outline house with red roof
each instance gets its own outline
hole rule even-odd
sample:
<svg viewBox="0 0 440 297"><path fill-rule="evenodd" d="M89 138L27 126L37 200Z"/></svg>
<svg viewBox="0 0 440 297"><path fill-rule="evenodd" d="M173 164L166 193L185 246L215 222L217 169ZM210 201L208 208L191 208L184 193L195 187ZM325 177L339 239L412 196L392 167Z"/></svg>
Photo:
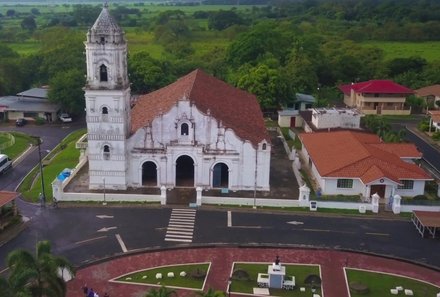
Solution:
<svg viewBox="0 0 440 297"><path fill-rule="evenodd" d="M318 187L323 195L360 195L364 197L369 197L376 193L382 198L388 198L397 194L401 196L411 197L424 194L425 182L433 179L421 168L415 164L412 160L421 159L422 155L413 144L405 143L383 143L377 135L368 133L349 131L304 133L299 136L303 145L301 153L308 164Z"/></svg>
<svg viewBox="0 0 440 297"><path fill-rule="evenodd" d="M344 103L350 107L356 108L364 114L403 115L408 115L411 113L411 109L405 107L406 97L414 93L414 91L408 88L398 84L390 80L370 80L370 81L340 85L339 88L344 94Z"/></svg>
<svg viewBox="0 0 440 297"><path fill-rule="evenodd" d="M133 108L127 66L127 45L125 34L110 14L106 4L92 27L88 32L86 41L87 81L85 89L87 132L87 152L90 189L99 189L124 190L128 188L165 188L183 187L209 189L252 190L265 191L269 190L269 182L271 147L270 140L258 102L254 95L233 87L198 69L182 77L175 82L161 89L138 97Z"/></svg>
<svg viewBox="0 0 440 297"><path fill-rule="evenodd" d="M440 84L436 84L434 85L428 86L415 90L415 94L420 97L424 98L427 104L433 104L433 108L439 109L440 107Z"/></svg>

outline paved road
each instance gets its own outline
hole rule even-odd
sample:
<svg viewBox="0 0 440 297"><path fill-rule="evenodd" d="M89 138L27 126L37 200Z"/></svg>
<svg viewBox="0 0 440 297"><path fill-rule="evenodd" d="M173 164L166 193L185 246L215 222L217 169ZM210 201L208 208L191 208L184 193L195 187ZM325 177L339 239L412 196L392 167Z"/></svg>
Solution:
<svg viewBox="0 0 440 297"><path fill-rule="evenodd" d="M439 175L440 173L440 152L430 144L426 142L420 137L416 134L411 131L412 130L407 129L406 138L408 140L414 143L423 154L423 159L427 161L427 163L431 165L437 172Z"/></svg>
<svg viewBox="0 0 440 297"><path fill-rule="evenodd" d="M64 255L77 265L94 260L145 248L171 247L178 245L190 246L200 244L229 244L278 245L313 246L356 250L395 256L440 267L440 240L422 239L408 220L383 220L376 218L357 218L321 217L313 215L295 214L281 214L232 211L229 215L227 210L197 209L192 244L165 241L172 209L159 207L155 208L84 207L84 208L37 209L31 220L31 225L15 239L0 248L0 268L5 267L4 258L8 252L19 247L23 247L32 250L36 241L46 239L51 241L55 253Z"/></svg>

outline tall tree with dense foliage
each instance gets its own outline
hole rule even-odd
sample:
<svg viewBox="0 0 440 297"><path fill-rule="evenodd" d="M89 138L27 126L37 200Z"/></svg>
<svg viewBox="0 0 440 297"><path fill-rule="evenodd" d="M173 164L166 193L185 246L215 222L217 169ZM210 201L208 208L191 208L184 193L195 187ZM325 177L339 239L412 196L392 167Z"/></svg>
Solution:
<svg viewBox="0 0 440 297"><path fill-rule="evenodd" d="M21 25L22 28L29 31L34 31L37 27L37 25L33 16L30 16L26 17L22 20Z"/></svg>
<svg viewBox="0 0 440 297"><path fill-rule="evenodd" d="M240 25L244 23L244 22L243 18L234 11L231 10L227 11L221 10L217 12L211 12L208 19L208 28L212 30L218 30L220 31L225 29L233 25Z"/></svg>
<svg viewBox="0 0 440 297"><path fill-rule="evenodd" d="M284 105L285 102L289 101L288 82L282 74L279 67L275 67L272 65L261 63L256 66L252 66L246 65L240 68L238 72L238 80L236 84L239 88L243 89L257 96L261 107L264 109L277 108L281 105Z"/></svg>
<svg viewBox="0 0 440 297"><path fill-rule="evenodd" d="M7 258L8 267L10 271L9 277L7 281L3 280L0 283L5 290L0 290L0 296L23 297L31 296L34 297L62 297L66 295L66 287L65 282L60 274L60 270L64 270L73 275L74 271L72 265L64 258L51 254L51 244L47 241L41 241L37 243L35 255L25 250L16 250L10 253ZM16 287L21 284L21 289Z"/></svg>
<svg viewBox="0 0 440 297"><path fill-rule="evenodd" d="M51 78L49 82L50 88L48 94L49 100L55 103L59 103L64 111L74 114L81 114L85 107L84 94L83 88L85 84L84 74L79 69L71 69L64 72L59 72Z"/></svg>

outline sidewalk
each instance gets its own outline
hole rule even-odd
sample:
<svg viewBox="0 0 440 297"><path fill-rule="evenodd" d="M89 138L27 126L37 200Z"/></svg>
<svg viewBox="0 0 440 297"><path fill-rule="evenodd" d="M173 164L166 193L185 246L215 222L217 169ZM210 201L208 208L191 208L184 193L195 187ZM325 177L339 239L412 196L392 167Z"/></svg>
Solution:
<svg viewBox="0 0 440 297"><path fill-rule="evenodd" d="M111 297L128 296L142 296L152 287L140 285L131 285L111 283L107 281L121 275L139 270L166 265L203 262L210 261L211 265L204 290L211 288L217 290L226 291L228 281L232 268L233 262L241 261L246 262L263 262L272 263L277 254L280 258L282 263L316 264L321 266L323 297L349 297L345 280L344 267L366 269L397 274L422 280L440 286L440 271L433 270L413 264L392 259L356 253L329 250L284 248L237 248L231 247L207 248L190 248L148 252L111 259L106 262L88 266L77 271L76 278L68 283L67 297L84 297L80 287L86 284L102 295L107 291ZM193 296L195 291L187 290L176 290L179 297Z"/></svg>

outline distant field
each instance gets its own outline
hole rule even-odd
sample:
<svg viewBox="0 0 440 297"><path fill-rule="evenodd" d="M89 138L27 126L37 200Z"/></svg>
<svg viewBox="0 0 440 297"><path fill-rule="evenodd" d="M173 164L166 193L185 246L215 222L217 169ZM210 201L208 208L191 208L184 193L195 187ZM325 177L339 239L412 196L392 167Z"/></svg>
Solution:
<svg viewBox="0 0 440 297"><path fill-rule="evenodd" d="M419 56L424 58L428 61L432 62L433 61L440 60L440 41L426 42L392 42L373 41L361 43L361 45L381 48L384 52L386 59L401 58L409 57L414 56Z"/></svg>

